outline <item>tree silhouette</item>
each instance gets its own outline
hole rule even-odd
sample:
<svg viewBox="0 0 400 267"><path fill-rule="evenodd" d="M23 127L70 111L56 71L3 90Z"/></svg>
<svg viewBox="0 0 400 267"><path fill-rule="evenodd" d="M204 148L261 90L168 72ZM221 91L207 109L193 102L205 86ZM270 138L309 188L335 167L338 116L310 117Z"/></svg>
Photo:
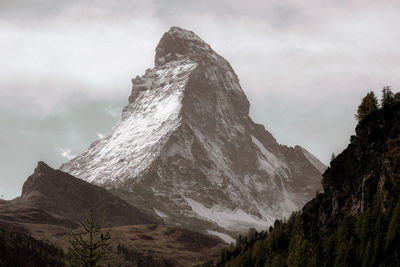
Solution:
<svg viewBox="0 0 400 267"><path fill-rule="evenodd" d="M394 97L394 101L395 103L399 103L400 101L400 92L396 92L398 93L395 93Z"/></svg>
<svg viewBox="0 0 400 267"><path fill-rule="evenodd" d="M383 86L382 92L381 107L383 108L394 104L395 102L395 97L392 91L392 87L390 86L385 86L384 88Z"/></svg>
<svg viewBox="0 0 400 267"><path fill-rule="evenodd" d="M80 266L89 267L99 266L101 262L105 259L106 254L106 250L109 245L109 240L111 236L109 230L104 230L105 222L104 216L99 216L96 212L92 202L89 206L88 211L83 216L80 224L83 229L81 229L74 231L71 230L71 238L69 242L71 246L68 252L66 261L68 266L72 266L76 267Z"/></svg>
<svg viewBox="0 0 400 267"><path fill-rule="evenodd" d="M359 122L360 121L366 117L368 115L374 111L378 109L378 101L373 91L371 91L363 98L361 103L358 107L356 117L357 118Z"/></svg>

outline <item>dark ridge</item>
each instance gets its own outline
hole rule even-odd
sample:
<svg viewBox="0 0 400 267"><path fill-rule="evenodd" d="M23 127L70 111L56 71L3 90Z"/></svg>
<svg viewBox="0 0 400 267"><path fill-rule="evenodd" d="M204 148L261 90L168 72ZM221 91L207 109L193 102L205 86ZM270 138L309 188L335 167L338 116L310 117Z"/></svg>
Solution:
<svg viewBox="0 0 400 267"><path fill-rule="evenodd" d="M303 217L306 235L312 240L316 238L316 235L321 235L321 229L324 229L337 226L347 215L359 216L369 208L377 205L384 209L388 183L392 183L391 179L400 175L400 103L393 106L375 111L360 122L356 128L356 135L351 137L349 146L331 162L331 167L327 169L323 175L322 182L324 193L314 199L303 208ZM395 183L389 192L392 198L396 197L400 191L399 186Z"/></svg>
<svg viewBox="0 0 400 267"><path fill-rule="evenodd" d="M71 175L58 170L54 170L43 162L39 162L34 172L26 181L23 186L21 197L12 201L13 204L19 205L33 209L38 209L38 213L45 213L74 222L78 222L90 205L94 205L95 209L106 218L106 223L112 226L138 224L150 224L158 222L150 216L144 213L135 207L115 196L105 189L88 183ZM19 214L15 212L15 217Z"/></svg>
<svg viewBox="0 0 400 267"><path fill-rule="evenodd" d="M389 107L373 112L360 122L356 129L356 135L351 137L349 146L331 162L331 166L324 173L322 182L324 191L304 206L302 212L293 213L288 220L275 222L274 226L267 231L258 232L254 230L249 232L248 236L238 238L236 245L222 251L218 266L389 266L400 266L400 102Z"/></svg>

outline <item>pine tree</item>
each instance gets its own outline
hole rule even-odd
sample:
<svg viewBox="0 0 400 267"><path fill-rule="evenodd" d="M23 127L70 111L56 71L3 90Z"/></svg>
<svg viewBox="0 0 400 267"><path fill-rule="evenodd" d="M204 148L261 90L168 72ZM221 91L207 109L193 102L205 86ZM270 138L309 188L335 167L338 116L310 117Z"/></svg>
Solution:
<svg viewBox="0 0 400 267"><path fill-rule="evenodd" d="M385 248L388 249L394 243L398 243L400 240L400 197L395 207L392 214L390 222L387 229L386 238Z"/></svg>
<svg viewBox="0 0 400 267"><path fill-rule="evenodd" d="M392 87L390 86L385 86L384 88L383 86L382 92L381 107L383 108L394 104L395 103L395 99L394 95L392 91Z"/></svg>
<svg viewBox="0 0 400 267"><path fill-rule="evenodd" d="M396 92L398 93L395 93L394 98L394 102L396 103L400 103L400 92Z"/></svg>
<svg viewBox="0 0 400 267"><path fill-rule="evenodd" d="M337 242L336 253L335 266L349 266L350 261L354 260L353 254L354 244L354 240L353 235L354 237L354 222L352 217L345 217L339 227L337 233Z"/></svg>
<svg viewBox="0 0 400 267"><path fill-rule="evenodd" d="M254 243L258 236L258 233L256 229L255 228L251 228L248 230L248 234L247 234L249 242Z"/></svg>
<svg viewBox="0 0 400 267"><path fill-rule="evenodd" d="M361 103L358 107L356 117L357 118L359 122L360 121L374 111L378 109L378 101L376 97L375 96L374 92L371 91L363 98Z"/></svg>
<svg viewBox="0 0 400 267"><path fill-rule="evenodd" d="M106 250L109 245L110 231L101 229L105 226L104 218L97 215L93 204L90 204L87 214L84 215L80 223L83 229L74 232L71 229L71 238L69 242L71 246L67 255L67 265L77 267L79 266L90 267L100 266L101 261L106 257Z"/></svg>

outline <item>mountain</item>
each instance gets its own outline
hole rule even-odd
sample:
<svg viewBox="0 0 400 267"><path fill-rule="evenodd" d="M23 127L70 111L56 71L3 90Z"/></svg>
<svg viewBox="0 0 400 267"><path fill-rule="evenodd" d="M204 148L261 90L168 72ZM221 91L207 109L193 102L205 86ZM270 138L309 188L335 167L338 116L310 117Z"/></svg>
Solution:
<svg viewBox="0 0 400 267"><path fill-rule="evenodd" d="M320 161L300 146L290 147L278 144L274 137L261 125L254 123L249 115L249 103L230 64L194 33L177 27L173 27L164 34L156 48L155 67L147 70L143 76L132 79L132 89L128 105L123 108L121 122L105 137L95 142L79 156L62 165L60 169L86 181L104 187L134 205L163 219L166 223L221 235L218 231L246 231L250 227L262 229L270 225L278 218L282 218L301 207L314 196L316 191L321 190L321 174L325 167Z"/></svg>
<svg viewBox="0 0 400 267"><path fill-rule="evenodd" d="M86 182L61 171L53 169L44 163L39 162L34 172L24 183L21 197L8 201L0 200L0 266L64 266L65 253L71 245L69 242L71 227L77 231L83 214L87 212L90 205L94 206L96 213L100 216L105 216L105 226L111 231L110 247L108 248L107 261L117 266L190 266L217 260L218 251L227 246L220 238L184 229L162 225L159 220L155 219L115 196L103 188Z"/></svg>
<svg viewBox="0 0 400 267"><path fill-rule="evenodd" d="M10 201L5 201L0 204L0 220L5 220L26 223L37 223L61 225L74 228L78 226L82 216L92 204L106 219L106 225L113 226L139 224L153 224L159 221L144 213L135 207L120 199L101 187L86 182L61 171L53 169L44 163L39 162L33 174L24 182L21 196Z"/></svg>
<svg viewBox="0 0 400 267"><path fill-rule="evenodd" d="M351 137L349 146L332 161L330 166L323 175L322 181L324 192L319 194L315 198L305 205L301 212L294 213L288 221L276 221L273 228L266 232L257 233L253 231L248 236L238 239L236 246L228 250L224 250L221 256L219 266L400 266L400 103L375 111L360 122L356 129L356 135Z"/></svg>
<svg viewBox="0 0 400 267"><path fill-rule="evenodd" d="M346 216L358 217L373 208L378 208L383 211L397 201L400 191L400 105L398 104L392 107L379 110L360 122L356 129L356 135L351 137L351 142L347 148L331 162L331 166L325 173L322 181L324 192L303 208L303 218L306 235L311 239L318 239L322 229L327 226L336 225L344 220Z"/></svg>

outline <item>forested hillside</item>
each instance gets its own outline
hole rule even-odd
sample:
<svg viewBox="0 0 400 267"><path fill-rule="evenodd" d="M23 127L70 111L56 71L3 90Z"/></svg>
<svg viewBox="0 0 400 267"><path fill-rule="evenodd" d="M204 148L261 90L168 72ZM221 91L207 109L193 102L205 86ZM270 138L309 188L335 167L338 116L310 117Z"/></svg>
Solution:
<svg viewBox="0 0 400 267"><path fill-rule="evenodd" d="M356 129L356 135L351 137L349 146L331 162L331 166L325 172L322 180L324 192L317 194L315 198L306 205L301 212L294 213L288 220L275 222L274 226L267 231L259 233L251 229L247 237L240 237L236 243L222 252L218 266L400 266L400 107L400 103L394 101L389 103L382 102L382 108L369 108L369 112L358 116L359 123ZM368 102L374 104L374 100Z"/></svg>
<svg viewBox="0 0 400 267"><path fill-rule="evenodd" d="M22 266L64 266L64 254L62 250L46 243L35 239L28 235L24 230L12 225L10 225L0 221L0 266L13 266L17 267Z"/></svg>

